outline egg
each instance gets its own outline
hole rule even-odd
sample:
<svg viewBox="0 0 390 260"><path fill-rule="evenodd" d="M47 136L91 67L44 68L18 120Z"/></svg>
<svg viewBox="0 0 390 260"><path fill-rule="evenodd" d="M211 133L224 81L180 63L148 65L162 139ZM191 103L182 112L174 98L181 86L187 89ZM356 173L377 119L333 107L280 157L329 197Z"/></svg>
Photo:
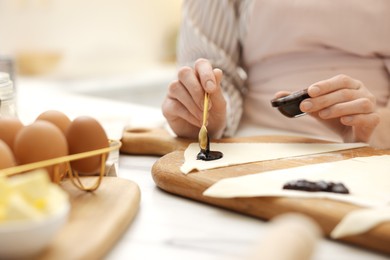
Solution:
<svg viewBox="0 0 390 260"><path fill-rule="evenodd" d="M3 169L15 166L16 164L14 156L12 151L10 148L4 141L0 140L0 170Z"/></svg>
<svg viewBox="0 0 390 260"><path fill-rule="evenodd" d="M36 119L37 120L45 120L50 122L57 126L65 135L66 133L66 131L71 122L71 121L67 115L60 111L56 110L47 110L39 115Z"/></svg>
<svg viewBox="0 0 390 260"><path fill-rule="evenodd" d="M3 140L13 151L13 145L15 137L17 133L23 126L22 122L17 118L15 117L0 117L0 140Z"/></svg>
<svg viewBox="0 0 390 260"><path fill-rule="evenodd" d="M15 137L14 144L14 155L18 164L26 164L50 159L68 155L68 147L65 135L62 132L58 127L51 123L43 120L39 120L20 129ZM53 166L46 167L52 180L56 179L53 172ZM60 166L60 174L63 174L65 170L65 163Z"/></svg>
<svg viewBox="0 0 390 260"><path fill-rule="evenodd" d="M95 119L91 117L87 116L79 116L73 120L69 126L66 134L66 138L68 143L69 150L69 154L76 154L89 151L105 148L109 146L108 138L101 124ZM75 170L82 174L90 175L98 172L102 163L101 159L102 155L96 155L98 156L93 156L82 159L71 161L71 167Z"/></svg>

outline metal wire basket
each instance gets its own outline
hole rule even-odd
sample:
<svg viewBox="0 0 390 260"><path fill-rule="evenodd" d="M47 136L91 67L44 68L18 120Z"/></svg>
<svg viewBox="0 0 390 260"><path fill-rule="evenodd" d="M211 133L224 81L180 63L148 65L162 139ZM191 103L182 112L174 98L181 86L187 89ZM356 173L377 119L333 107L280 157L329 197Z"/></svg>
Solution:
<svg viewBox="0 0 390 260"><path fill-rule="evenodd" d="M75 186L81 190L86 191L95 191L99 187L104 175L106 168L106 161L109 153L114 151L118 151L121 146L121 142L116 140L109 140L109 146L105 148L90 151L81 153L64 156L41 161L27 164L20 165L0 170L0 176L10 176L20 174L41 168L44 168L49 166L53 166L53 173L52 182L59 184L62 180L68 176L70 180ZM70 162L98 155L102 156L101 157L101 162L100 169L97 180L92 186L86 187L82 182L79 174L76 170L72 169ZM61 171L60 167L64 165L65 163L65 171Z"/></svg>

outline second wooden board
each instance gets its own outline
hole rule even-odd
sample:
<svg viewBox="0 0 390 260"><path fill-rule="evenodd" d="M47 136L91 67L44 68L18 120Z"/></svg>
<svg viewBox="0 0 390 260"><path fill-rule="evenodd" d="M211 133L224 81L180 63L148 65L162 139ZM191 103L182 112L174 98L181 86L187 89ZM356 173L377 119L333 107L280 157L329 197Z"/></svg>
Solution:
<svg viewBox="0 0 390 260"><path fill-rule="evenodd" d="M81 259L101 259L106 255L129 226L138 211L140 200L140 191L138 185L131 181L114 177L104 177L98 189L93 192L88 192L82 191L77 188L68 180L64 181L61 185L70 196L71 210L68 221L56 236L48 247L36 258L41 260L46 259ZM84 177L80 179L86 186L90 186L95 183L98 177Z"/></svg>

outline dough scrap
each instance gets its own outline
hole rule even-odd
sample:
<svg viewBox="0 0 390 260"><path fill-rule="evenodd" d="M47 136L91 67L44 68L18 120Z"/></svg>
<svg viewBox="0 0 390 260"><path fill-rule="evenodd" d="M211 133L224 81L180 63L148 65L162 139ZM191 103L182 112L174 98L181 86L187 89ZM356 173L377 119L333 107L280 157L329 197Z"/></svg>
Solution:
<svg viewBox="0 0 390 260"><path fill-rule="evenodd" d="M200 150L198 143L191 143L184 152L185 161L180 169L182 173L186 174L194 170L203 170L240 164L262 161L316 154L357 148L367 146L367 144L361 143L210 143L211 150L220 151L223 153L223 158L212 161L207 161L197 160L196 157Z"/></svg>
<svg viewBox="0 0 390 260"><path fill-rule="evenodd" d="M335 239L347 236L356 235L364 233L370 230L376 226L382 223L386 222L390 222L390 206L381 208L365 209L361 209L353 211L347 214L340 222L331 232L330 236Z"/></svg>

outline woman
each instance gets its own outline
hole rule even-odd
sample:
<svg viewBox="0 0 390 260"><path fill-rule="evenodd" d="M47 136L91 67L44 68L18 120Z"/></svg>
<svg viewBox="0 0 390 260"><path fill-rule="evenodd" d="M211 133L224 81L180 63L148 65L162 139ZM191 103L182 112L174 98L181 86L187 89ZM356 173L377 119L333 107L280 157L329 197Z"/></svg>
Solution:
<svg viewBox="0 0 390 260"><path fill-rule="evenodd" d="M205 92L210 93L210 104L207 130L213 138L233 135L242 119L263 127L269 127L332 138L336 136L347 142L366 142L375 147L390 148L390 139L387 135L390 131L390 17L387 13L390 9L390 0L376 0L368 2L363 0L332 1L328 0L316 1L231 0L207 1L187 0L183 6L183 17L178 52L178 59L180 66L177 79L170 84L167 96L162 106L163 113L172 129L178 136L196 138L202 123L203 97ZM285 117L270 105L270 99L307 88L310 98L303 101L299 107L310 115L292 119Z"/></svg>

